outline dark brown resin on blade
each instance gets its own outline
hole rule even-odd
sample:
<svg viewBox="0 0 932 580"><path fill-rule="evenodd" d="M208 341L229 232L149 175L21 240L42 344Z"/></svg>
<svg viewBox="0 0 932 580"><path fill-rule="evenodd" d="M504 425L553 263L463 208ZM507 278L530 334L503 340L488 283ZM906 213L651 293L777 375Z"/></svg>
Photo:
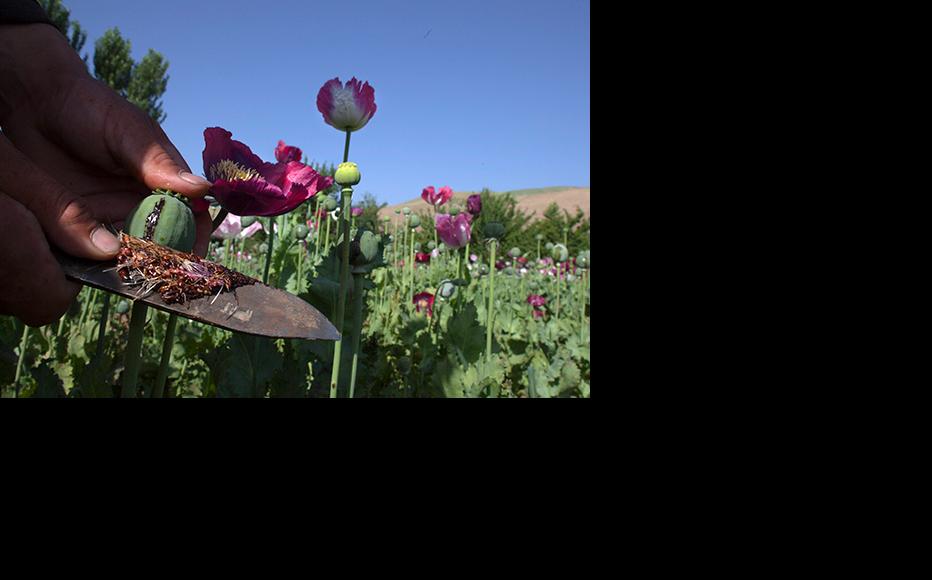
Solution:
<svg viewBox="0 0 932 580"><path fill-rule="evenodd" d="M156 290L166 304L178 303L234 290L239 287L256 284L257 280L212 262L203 260L195 254L182 252L122 233L121 238L121 250L117 258L117 271L123 281L140 286L140 294L144 295Z"/></svg>

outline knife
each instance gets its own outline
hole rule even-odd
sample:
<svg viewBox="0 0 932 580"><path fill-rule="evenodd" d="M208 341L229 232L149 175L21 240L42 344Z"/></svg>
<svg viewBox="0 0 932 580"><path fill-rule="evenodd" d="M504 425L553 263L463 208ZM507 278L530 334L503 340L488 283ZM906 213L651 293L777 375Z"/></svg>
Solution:
<svg viewBox="0 0 932 580"><path fill-rule="evenodd" d="M140 300L149 306L193 320L237 332L266 337L317 340L339 340L342 336L321 312L297 296L258 282L253 285L241 286L232 291L190 300L183 303L165 303L157 292L151 292L142 298L138 297L140 288L123 282L117 272L115 260L102 262L73 257L53 248L54 253L67 277L82 284L113 293L134 300Z"/></svg>

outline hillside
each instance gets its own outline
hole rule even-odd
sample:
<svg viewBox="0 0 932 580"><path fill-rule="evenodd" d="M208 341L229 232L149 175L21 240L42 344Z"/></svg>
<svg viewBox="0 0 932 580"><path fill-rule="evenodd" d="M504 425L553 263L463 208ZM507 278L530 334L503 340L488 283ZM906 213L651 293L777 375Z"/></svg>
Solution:
<svg viewBox="0 0 932 580"><path fill-rule="evenodd" d="M552 187L519 190L508 192L495 192L512 194L518 200L518 208L533 215L532 220L540 217L551 203L556 202L560 208L574 214L578 206L588 218L590 214L590 188L586 187L556 186ZM408 201L383 208L380 214L395 217L394 210L408 206L414 213L430 209L428 204L419 197ZM478 192L454 192L453 200L463 207L468 196Z"/></svg>

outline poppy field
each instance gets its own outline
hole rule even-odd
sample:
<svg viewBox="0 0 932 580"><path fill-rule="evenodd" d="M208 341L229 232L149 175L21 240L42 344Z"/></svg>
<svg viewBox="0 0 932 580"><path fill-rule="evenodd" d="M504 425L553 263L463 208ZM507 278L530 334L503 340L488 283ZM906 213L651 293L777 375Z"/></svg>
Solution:
<svg viewBox="0 0 932 580"><path fill-rule="evenodd" d="M405 208L381 214L353 203L354 188L365 179L365 161L352 162L351 142L377 113L373 88L354 79L344 84L337 78L322 85L316 102L325 122L339 131L342 162L333 168L311 164L302 149L280 141L268 162L221 126L204 129L203 175L213 184L206 198L188 199L167 191L157 191L120 227L133 236L117 263L121 276L144 292L160 292L180 302L236 290L237 283L265 284L297 296L318 310L342 335L338 340L275 339L237 333L164 312L101 290L84 286L69 311L55 324L33 329L10 317L0 317L0 383L3 397L144 398L240 397L343 398L380 397L499 398L589 397L590 261L588 238L568 228L552 236L536 235L517 247L508 226L488 214L497 194L485 192L457 200L450 187L425 186L420 196L431 209L419 212ZM150 268L137 265L143 248L161 244L184 254L156 279ZM194 243L195 224L211 220L212 235L206 249ZM327 152L314 151L314 158L325 158Z"/></svg>

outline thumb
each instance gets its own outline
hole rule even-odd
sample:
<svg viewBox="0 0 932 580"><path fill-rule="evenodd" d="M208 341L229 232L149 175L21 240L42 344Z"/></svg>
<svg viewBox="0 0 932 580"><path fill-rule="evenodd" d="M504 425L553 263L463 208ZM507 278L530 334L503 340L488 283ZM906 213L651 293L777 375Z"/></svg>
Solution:
<svg viewBox="0 0 932 580"><path fill-rule="evenodd" d="M49 240L64 251L72 255L97 260L106 260L114 257L120 249L120 241L97 220L84 200L68 190L34 164L14 147L5 137L0 137L0 180L6 193L28 209L36 218Z"/></svg>

